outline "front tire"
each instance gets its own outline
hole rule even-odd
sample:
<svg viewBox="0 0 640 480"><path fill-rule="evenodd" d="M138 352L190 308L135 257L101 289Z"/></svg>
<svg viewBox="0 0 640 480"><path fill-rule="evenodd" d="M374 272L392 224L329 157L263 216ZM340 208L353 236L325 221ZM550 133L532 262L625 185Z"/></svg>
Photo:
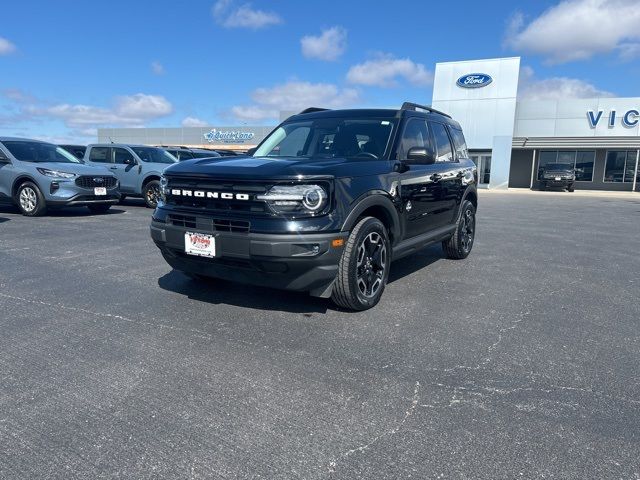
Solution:
<svg viewBox="0 0 640 480"><path fill-rule="evenodd" d="M465 200L462 205L455 230L452 236L447 240L442 242L443 249L447 257L451 259L463 259L467 257L472 249L475 237L475 207L470 201Z"/></svg>
<svg viewBox="0 0 640 480"><path fill-rule="evenodd" d="M573 184L572 184L568 186L567 189L568 192L574 192L575 188Z"/></svg>
<svg viewBox="0 0 640 480"><path fill-rule="evenodd" d="M88 209L94 214L103 214L107 212L110 209L111 205L109 204L89 204L91 205L87 205Z"/></svg>
<svg viewBox="0 0 640 480"><path fill-rule="evenodd" d="M386 227L375 217L365 217L359 221L352 231L348 238L339 264L337 276L333 288L332 299L335 304L346 309L360 311L371 308L379 302L387 282L389 271L391 255L391 247Z"/></svg>
<svg viewBox="0 0 640 480"><path fill-rule="evenodd" d="M31 182L24 182L19 188L17 194L17 205L21 212L25 216L41 216L45 214L47 209L45 199L37 185Z"/></svg>
<svg viewBox="0 0 640 480"><path fill-rule="evenodd" d="M158 201L160 197L160 185L159 181L155 180L151 180L145 184L142 192L145 203L147 207L155 209L157 205Z"/></svg>

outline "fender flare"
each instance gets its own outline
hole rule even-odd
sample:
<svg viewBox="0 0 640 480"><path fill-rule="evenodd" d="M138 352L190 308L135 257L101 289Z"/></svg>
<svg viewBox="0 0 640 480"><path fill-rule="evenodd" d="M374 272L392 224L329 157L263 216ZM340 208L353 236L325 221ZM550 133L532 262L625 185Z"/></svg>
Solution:
<svg viewBox="0 0 640 480"><path fill-rule="evenodd" d="M13 180L11 187L11 198L13 201L16 197L17 192L16 190L18 185L24 181L28 181L34 183L40 190L41 188L37 182L31 175L27 174L19 174L17 178Z"/></svg>
<svg viewBox="0 0 640 480"><path fill-rule="evenodd" d="M401 222L396 208L386 192L380 191L373 191L366 194L355 202L355 206L351 210L343 224L341 231L349 231L353 228L363 212L372 207L378 207L383 209L387 215L390 225L390 232L393 238L397 241L401 238Z"/></svg>
<svg viewBox="0 0 640 480"><path fill-rule="evenodd" d="M140 192L142 193L142 189L143 189L145 184L153 178L157 178L158 182L160 179L162 174L160 173L154 172L150 172L143 177L139 187Z"/></svg>
<svg viewBox="0 0 640 480"><path fill-rule="evenodd" d="M475 197L475 202L473 202L477 212L478 201L477 188L473 185L469 185L466 189L457 208L457 210L455 218L457 219L460 214L460 211L465 200L467 200L469 196Z"/></svg>

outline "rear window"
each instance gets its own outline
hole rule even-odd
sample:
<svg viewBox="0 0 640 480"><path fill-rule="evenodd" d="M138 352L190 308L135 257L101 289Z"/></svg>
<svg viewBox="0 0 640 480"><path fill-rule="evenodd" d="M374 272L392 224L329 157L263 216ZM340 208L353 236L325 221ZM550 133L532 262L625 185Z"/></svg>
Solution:
<svg viewBox="0 0 640 480"><path fill-rule="evenodd" d="M464 136L462 131L455 128L450 128L450 130L454 145L454 148L456 152L457 158L469 158L468 150Z"/></svg>

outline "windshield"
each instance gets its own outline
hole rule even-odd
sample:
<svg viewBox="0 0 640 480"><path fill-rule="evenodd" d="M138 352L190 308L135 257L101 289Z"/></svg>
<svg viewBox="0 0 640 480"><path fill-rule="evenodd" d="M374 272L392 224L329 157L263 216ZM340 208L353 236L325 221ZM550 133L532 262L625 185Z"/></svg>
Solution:
<svg viewBox="0 0 640 480"><path fill-rule="evenodd" d="M4 141L3 144L18 161L45 163L43 162L58 163L81 163L79 159L62 148L53 144L30 141Z"/></svg>
<svg viewBox="0 0 640 480"><path fill-rule="evenodd" d="M570 171L574 168L572 164L568 164L556 163L554 164L547 164L543 167L547 170L552 171Z"/></svg>
<svg viewBox="0 0 640 480"><path fill-rule="evenodd" d="M175 157L163 149L159 148L151 147L130 147L143 162L171 164L178 161Z"/></svg>
<svg viewBox="0 0 640 480"><path fill-rule="evenodd" d="M389 120L375 119L324 118L310 121L285 123L272 132L256 151L253 157L305 157L311 159L320 159L340 157L348 158L353 157L379 159L383 157L387 148L395 122Z"/></svg>

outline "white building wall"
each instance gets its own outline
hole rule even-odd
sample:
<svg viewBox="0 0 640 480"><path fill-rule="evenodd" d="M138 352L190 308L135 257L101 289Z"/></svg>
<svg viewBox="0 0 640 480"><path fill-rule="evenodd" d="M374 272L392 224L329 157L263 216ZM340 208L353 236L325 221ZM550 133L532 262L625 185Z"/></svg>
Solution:
<svg viewBox="0 0 640 480"><path fill-rule="evenodd" d="M437 109L449 114L460 123L463 128L469 148L473 149L492 150L490 188L507 188L508 183L515 118L517 93L520 65L520 57L506 58L438 63L435 70L432 106ZM486 74L492 77L492 83L478 88L464 88L457 85L457 80L463 76L474 73Z"/></svg>
<svg viewBox="0 0 640 480"><path fill-rule="evenodd" d="M604 97L602 98L557 100L539 101L519 101L517 105L514 133L514 137L636 137L640 136L640 121L640 117L631 112L626 119L636 125L628 126L623 123L623 116L633 110L640 111L640 98L636 97L628 98L614 98ZM602 111L598 124L594 128L590 123L588 115L589 110L596 116ZM615 119L612 126L609 123L611 111L615 111Z"/></svg>

